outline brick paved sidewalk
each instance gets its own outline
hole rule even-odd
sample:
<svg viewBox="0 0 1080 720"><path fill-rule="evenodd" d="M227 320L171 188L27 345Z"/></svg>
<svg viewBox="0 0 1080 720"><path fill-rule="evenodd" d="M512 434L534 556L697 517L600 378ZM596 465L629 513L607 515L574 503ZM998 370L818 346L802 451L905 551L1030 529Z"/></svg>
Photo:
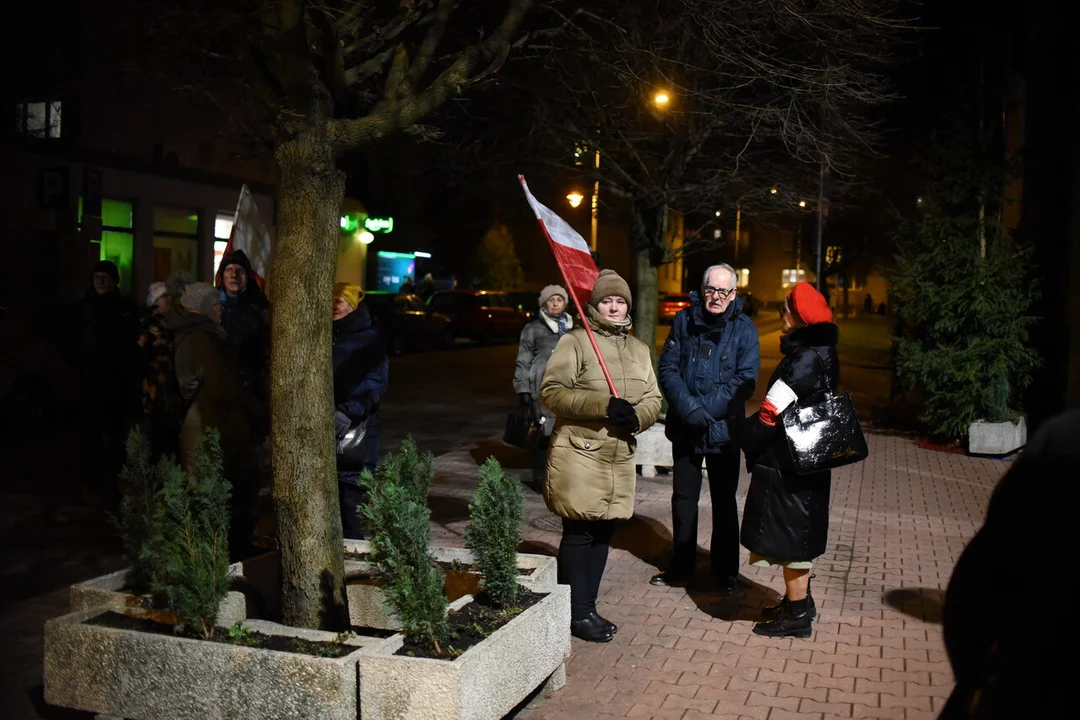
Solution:
<svg viewBox="0 0 1080 720"><path fill-rule="evenodd" d="M670 544L669 478L639 479L636 516L617 530L600 597L600 612L621 627L613 642L601 645L574 640L565 689L533 700L518 716L532 720L587 718L750 718L757 720L856 718L934 719L953 686L940 629L941 599L956 558L980 524L993 487L1009 464L920 449L908 438L873 435L867 462L834 472L829 550L816 564L813 592L820 613L810 640L774 640L751 635L761 607L776 601L783 590L778 570L745 567L744 574L754 585L741 596L725 600L707 592L650 586L646 581L663 563ZM526 473L527 460L491 441L474 450L460 449L440 456L432 501L435 542L460 545L476 471L486 451L499 456L512 471ZM554 555L559 541L559 524L537 496L527 490L525 539L531 551ZM699 542L707 543L711 527L707 483L700 503ZM744 470L739 493L740 508L749 479Z"/></svg>

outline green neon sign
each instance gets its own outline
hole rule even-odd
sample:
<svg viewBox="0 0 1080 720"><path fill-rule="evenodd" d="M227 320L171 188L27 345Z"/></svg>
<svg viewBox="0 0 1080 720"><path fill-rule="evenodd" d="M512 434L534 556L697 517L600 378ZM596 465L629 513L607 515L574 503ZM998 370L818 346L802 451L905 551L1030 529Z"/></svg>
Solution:
<svg viewBox="0 0 1080 720"><path fill-rule="evenodd" d="M366 217L364 220L364 226L367 231L374 233L389 233L393 231L394 222L392 217L380 218L382 217Z"/></svg>
<svg viewBox="0 0 1080 720"><path fill-rule="evenodd" d="M357 216L353 215L347 215L340 218L339 224L342 232L349 234L356 232L359 226L359 220Z"/></svg>

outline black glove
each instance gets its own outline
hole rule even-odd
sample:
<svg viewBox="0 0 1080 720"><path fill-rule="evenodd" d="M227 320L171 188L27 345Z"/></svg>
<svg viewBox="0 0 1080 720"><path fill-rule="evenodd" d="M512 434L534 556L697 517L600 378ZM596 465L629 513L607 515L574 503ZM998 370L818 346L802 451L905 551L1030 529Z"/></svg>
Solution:
<svg viewBox="0 0 1080 720"><path fill-rule="evenodd" d="M639 422L633 406L626 399L612 397L607 408L607 417L611 419L616 426L634 431L639 427Z"/></svg>
<svg viewBox="0 0 1080 720"><path fill-rule="evenodd" d="M533 403L532 397L530 393L523 392L518 394L519 402L522 407L530 408Z"/></svg>
<svg viewBox="0 0 1080 720"><path fill-rule="evenodd" d="M343 413L339 411L335 411L335 426L336 436L338 439L342 438L351 426L351 419Z"/></svg>

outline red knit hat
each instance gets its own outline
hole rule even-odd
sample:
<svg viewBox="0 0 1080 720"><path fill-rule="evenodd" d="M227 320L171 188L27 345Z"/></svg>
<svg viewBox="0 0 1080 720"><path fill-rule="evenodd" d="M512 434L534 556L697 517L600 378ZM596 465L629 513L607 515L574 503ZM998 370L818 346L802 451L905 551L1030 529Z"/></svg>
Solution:
<svg viewBox="0 0 1080 720"><path fill-rule="evenodd" d="M786 299L789 308L804 324L809 325L821 323L832 323L833 315L823 295L808 282L798 282Z"/></svg>

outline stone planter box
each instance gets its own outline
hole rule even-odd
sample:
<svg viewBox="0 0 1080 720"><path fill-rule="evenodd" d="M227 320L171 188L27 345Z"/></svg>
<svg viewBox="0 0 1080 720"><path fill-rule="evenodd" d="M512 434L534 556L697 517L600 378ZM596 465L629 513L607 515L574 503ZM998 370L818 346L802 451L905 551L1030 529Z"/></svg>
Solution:
<svg viewBox="0 0 1080 720"><path fill-rule="evenodd" d="M260 617L273 614L280 606L280 567L277 553L267 553L229 566L229 573L234 578L233 587L219 606L217 625L226 627L250 617ZM102 606L119 611L125 608L140 608L148 610L153 609L153 597L148 594L136 594L123 590L130 578L132 569L128 568L70 586L69 597L70 611L74 613L88 610Z"/></svg>
<svg viewBox="0 0 1080 720"><path fill-rule="evenodd" d="M339 720L355 720L357 716L357 660L368 645L386 642L366 637L348 641L357 651L336 659L129 630L87 625L85 621L110 609L100 607L47 621L45 628L44 693L46 703L116 717L137 720L243 719L262 720L306 717ZM336 638L332 633L295 629L260 620L249 624L262 633L324 641ZM143 614L139 609L127 609L127 614Z"/></svg>
<svg viewBox="0 0 1080 720"><path fill-rule="evenodd" d="M1015 422L1002 422L998 423L978 422L969 425L968 442L968 450L970 454L979 455L1004 456L1012 453L1026 445L1027 435L1026 419L1022 417Z"/></svg>
<svg viewBox="0 0 1080 720"><path fill-rule="evenodd" d="M570 654L570 599L568 585L555 585L533 590L549 593L542 600L453 661L439 660L393 655L403 644L404 636L396 635L365 651L359 657L361 720L499 720L544 682L555 691L565 684L565 660ZM451 607L461 608L472 599L467 595Z"/></svg>
<svg viewBox="0 0 1080 720"><path fill-rule="evenodd" d="M345 559L346 589L352 626L380 629L397 630L401 628L400 622L390 614L386 606L386 595L378 580L368 580L374 568L369 562ZM532 571L517 578L520 584L535 591L557 585L557 559L549 556L518 553L517 558L518 568ZM456 562L469 567L474 561L471 551L463 548L431 547L431 553L438 562ZM452 602L477 590L477 581L460 583L448 582L448 599ZM371 549L368 541L348 540L344 541L346 553L365 554Z"/></svg>
<svg viewBox="0 0 1080 720"><path fill-rule="evenodd" d="M649 478L656 477L658 467L669 468L673 467L672 442L665 437L665 425L660 421L636 436L637 446L635 453L635 463L641 467L640 476Z"/></svg>

